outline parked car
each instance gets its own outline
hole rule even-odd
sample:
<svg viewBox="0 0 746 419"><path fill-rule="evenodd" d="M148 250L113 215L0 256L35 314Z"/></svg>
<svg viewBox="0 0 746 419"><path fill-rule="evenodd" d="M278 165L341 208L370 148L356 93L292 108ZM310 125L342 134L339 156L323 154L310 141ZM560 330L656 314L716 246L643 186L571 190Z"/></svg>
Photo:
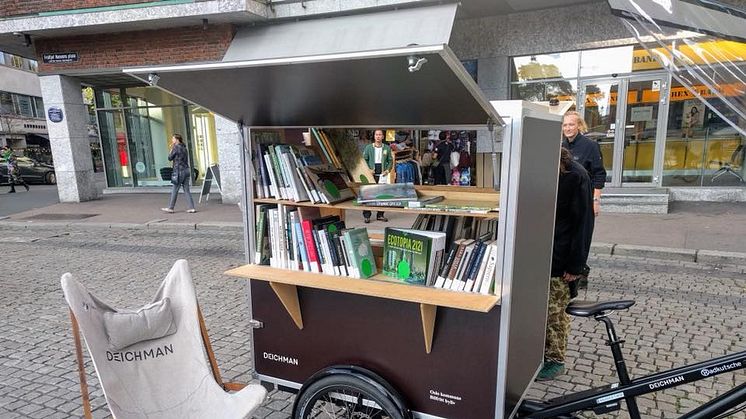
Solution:
<svg viewBox="0 0 746 419"><path fill-rule="evenodd" d="M28 183L37 183L56 184L56 176L54 168L52 165L41 163L27 157L18 157L17 161L20 171L20 177ZM4 159L0 159L0 184L9 184L7 161Z"/></svg>

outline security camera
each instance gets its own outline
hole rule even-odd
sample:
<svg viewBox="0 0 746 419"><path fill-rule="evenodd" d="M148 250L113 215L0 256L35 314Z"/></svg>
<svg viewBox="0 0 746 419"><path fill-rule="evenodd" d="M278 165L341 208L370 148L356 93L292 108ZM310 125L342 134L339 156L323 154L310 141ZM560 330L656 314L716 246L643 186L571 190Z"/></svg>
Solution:
<svg viewBox="0 0 746 419"><path fill-rule="evenodd" d="M423 57L410 56L407 58L408 62L408 71L413 73L414 72L419 71L424 64L428 61L427 59Z"/></svg>
<svg viewBox="0 0 746 419"><path fill-rule="evenodd" d="M150 73L148 76L148 83L152 86L157 86L158 83L160 79L160 76L156 73Z"/></svg>

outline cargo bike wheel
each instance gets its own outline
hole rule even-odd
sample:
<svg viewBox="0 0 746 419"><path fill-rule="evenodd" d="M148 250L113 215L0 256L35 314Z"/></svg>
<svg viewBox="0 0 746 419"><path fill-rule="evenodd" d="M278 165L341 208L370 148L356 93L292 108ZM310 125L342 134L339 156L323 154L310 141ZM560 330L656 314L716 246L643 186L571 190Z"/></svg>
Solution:
<svg viewBox="0 0 746 419"><path fill-rule="evenodd" d="M293 418L298 419L410 419L411 415L397 392L380 377L370 371L357 367L346 366L330 368L314 375L303 387L296 398Z"/></svg>

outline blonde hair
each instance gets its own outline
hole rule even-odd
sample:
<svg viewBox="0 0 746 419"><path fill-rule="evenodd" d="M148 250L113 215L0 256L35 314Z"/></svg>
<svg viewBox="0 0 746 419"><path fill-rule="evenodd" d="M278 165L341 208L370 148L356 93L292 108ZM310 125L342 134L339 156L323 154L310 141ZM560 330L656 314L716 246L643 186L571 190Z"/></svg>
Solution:
<svg viewBox="0 0 746 419"><path fill-rule="evenodd" d="M563 119L569 116L574 116L578 119L577 120L579 131L582 134L586 134L584 133L588 132L588 127L583 117L576 111L569 111L564 114Z"/></svg>

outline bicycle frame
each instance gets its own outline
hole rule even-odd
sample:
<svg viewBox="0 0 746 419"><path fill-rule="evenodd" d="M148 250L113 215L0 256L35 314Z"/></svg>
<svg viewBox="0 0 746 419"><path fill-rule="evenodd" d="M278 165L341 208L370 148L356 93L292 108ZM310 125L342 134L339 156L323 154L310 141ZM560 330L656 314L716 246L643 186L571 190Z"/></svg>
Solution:
<svg viewBox="0 0 746 419"><path fill-rule="evenodd" d="M657 373L636 379L625 385L614 384L585 391L551 400L538 411L529 414L525 417L537 419L558 417L580 411L599 409L606 411L616 408L620 400L624 399L629 400L639 396L690 383L715 376L723 373L735 371L746 368L746 351L716 358L706 361ZM711 418L716 414L726 411L746 401L746 383L745 383L703 405L699 408L681 417L680 419ZM636 416L630 415L632 419L640 419L639 412Z"/></svg>
<svg viewBox="0 0 746 419"><path fill-rule="evenodd" d="M604 323L608 337L607 343L610 347L619 379L619 383L575 393L545 402L525 401L521 407L519 416L537 419L548 418L574 418L573 413L583 411L592 410L596 413L605 413L618 410L622 398L627 405L630 418L637 419L641 418L636 401L636 397L704 379L724 373L746 368L746 351L740 352L677 368L641 377L634 380L630 380L620 345L625 341L619 339L609 316L614 310L598 309L594 312L587 314L575 314L585 317L593 316L595 320ZM737 406L746 401L746 382L720 396L713 399L681 417L681 419L710 419ZM626 309L635 302L622 301ZM568 308L567 313L575 313Z"/></svg>

